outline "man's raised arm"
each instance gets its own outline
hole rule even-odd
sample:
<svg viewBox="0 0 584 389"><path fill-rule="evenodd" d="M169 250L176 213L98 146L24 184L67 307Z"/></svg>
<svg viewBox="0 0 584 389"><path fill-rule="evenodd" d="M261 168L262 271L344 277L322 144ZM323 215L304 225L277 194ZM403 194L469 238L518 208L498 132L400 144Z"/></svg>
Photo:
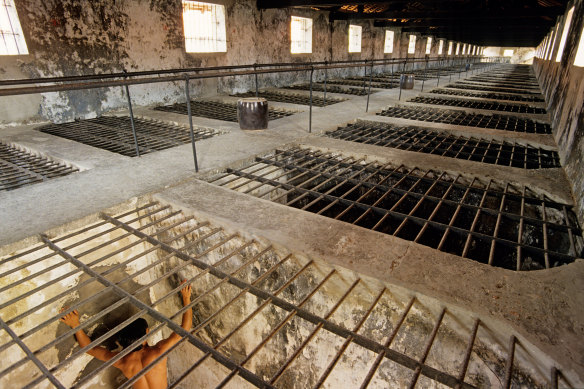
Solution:
<svg viewBox="0 0 584 389"><path fill-rule="evenodd" d="M163 352L167 350L175 344L181 339L181 336L173 332L168 338L158 342L156 346L159 347L161 352ZM183 313L182 318L181 327L186 331L190 331L192 324L192 308L189 308ZM192 286L190 284L186 284L180 291L182 299L183 307L189 305L191 301ZM182 280L181 284L185 284L186 280Z"/></svg>
<svg viewBox="0 0 584 389"><path fill-rule="evenodd" d="M115 356L117 353L111 352L105 348L100 346L97 346L87 351L87 355L88 354L102 361L107 361ZM79 318L79 314L77 310L73 310L73 311L67 314L59 320L72 328L78 327L80 324ZM85 347L91 343L91 339L87 335L81 328L75 333L75 337L81 348ZM68 309L65 306L62 310Z"/></svg>

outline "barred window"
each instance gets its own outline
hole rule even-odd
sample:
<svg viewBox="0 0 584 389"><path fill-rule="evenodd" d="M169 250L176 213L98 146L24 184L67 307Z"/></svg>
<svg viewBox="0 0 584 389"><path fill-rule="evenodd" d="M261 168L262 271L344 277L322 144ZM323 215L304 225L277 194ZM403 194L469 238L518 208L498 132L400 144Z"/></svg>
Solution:
<svg viewBox="0 0 584 389"><path fill-rule="evenodd" d="M295 54L298 53L312 53L312 30L313 20L309 18L298 17L292 16L291 21L291 53Z"/></svg>
<svg viewBox="0 0 584 389"><path fill-rule="evenodd" d="M350 25L349 28L349 47L348 51L351 53L356 52L361 52L362 29L362 27L360 26L354 25Z"/></svg>
<svg viewBox="0 0 584 389"><path fill-rule="evenodd" d="M410 35L409 38L408 54L414 54L415 52L416 36L414 35Z"/></svg>
<svg viewBox="0 0 584 389"><path fill-rule="evenodd" d="M556 24L552 32L552 33L549 46L548 48L548 52L546 56L546 60L551 60L554 49L557 36L558 28L559 28L559 24Z"/></svg>
<svg viewBox="0 0 584 389"><path fill-rule="evenodd" d="M385 38L384 53L393 53L394 39L394 31L388 30L386 30Z"/></svg>
<svg viewBox="0 0 584 389"><path fill-rule="evenodd" d="M193 1L183 0L183 18L186 52L201 53L222 52L226 52L226 37L225 14L225 7L221 5Z"/></svg>
<svg viewBox="0 0 584 389"><path fill-rule="evenodd" d="M28 54L28 50L13 0L2 0L0 8L0 32L1 36L0 47L0 55L24 55Z"/></svg>
<svg viewBox="0 0 584 389"><path fill-rule="evenodd" d="M556 62L560 62L562 57L568 33L570 28L572 17L574 10L574 6L572 6L570 10L568 12L566 17L562 34L558 51L556 58Z"/></svg>
<svg viewBox="0 0 584 389"><path fill-rule="evenodd" d="M583 29L580 36L580 37L577 51L574 63L574 65L580 67L584 67L584 27Z"/></svg>

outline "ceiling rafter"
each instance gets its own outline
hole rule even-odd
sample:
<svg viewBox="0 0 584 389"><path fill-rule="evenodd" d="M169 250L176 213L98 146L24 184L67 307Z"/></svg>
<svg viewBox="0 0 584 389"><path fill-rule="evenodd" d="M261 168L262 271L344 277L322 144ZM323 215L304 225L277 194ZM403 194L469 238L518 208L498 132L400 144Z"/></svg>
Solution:
<svg viewBox="0 0 584 389"><path fill-rule="evenodd" d="M329 12L329 22L342 21L358 22L360 20L373 22L374 27L391 28L400 28L406 32L419 32L423 35L437 36L445 34L458 40L473 41L488 41L493 45L519 45L536 46L555 23L557 16L565 13L568 0L423 0L413 1L405 0L383 1L360 0L348 1L306 0L257 0L257 9L280 8L311 8Z"/></svg>

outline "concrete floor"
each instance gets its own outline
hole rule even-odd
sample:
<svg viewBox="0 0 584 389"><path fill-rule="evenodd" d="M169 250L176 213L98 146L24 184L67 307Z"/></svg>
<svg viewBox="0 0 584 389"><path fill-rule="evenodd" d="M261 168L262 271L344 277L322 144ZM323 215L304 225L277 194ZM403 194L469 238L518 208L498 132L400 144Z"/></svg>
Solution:
<svg viewBox="0 0 584 389"><path fill-rule="evenodd" d="M185 145L133 159L34 131L35 126L0 128L0 140L11 142L78 166L82 172L0 194L0 255L5 255L36 242L39 232L54 235L96 219L98 212L140 196L149 196L221 225L226 229L264 238L293 251L437 298L444 302L468 309L480 317L491 318L516 331L560 364L564 372L584 376L584 296L581 292L581 281L584 277L584 261L580 259L569 265L544 271L516 272L485 265L397 238L220 188L199 180L229 165L240 165L258 155L286 145L304 145L319 149L339 151L346 155L467 174L487 179L492 178L536 188L555 200L574 203L563 169L524 170L324 138L320 134L359 119L404 124L412 124L460 134L472 134L487 138L523 142L548 149L555 149L554 136L528 134L381 117L374 114L392 104L424 106L405 102L409 98L420 94L421 82L417 81L414 90L402 92L401 101L397 101L399 90L382 90L370 96L369 113L365 111L367 97L337 95L349 100L323 108L314 108L312 114L312 134L308 134L309 107L279 103L269 103L274 107L293 109L303 112L271 122L268 131L242 132L237 124L194 117L193 124L220 130L225 133L196 143L200 172L195 174L191 145ZM137 107L135 115L188 125L187 116ZM436 86L436 79L425 82L425 93ZM517 115L542 120L542 115ZM441 78L440 87L449 84L448 78ZM431 106L435 108L454 109L458 108Z"/></svg>

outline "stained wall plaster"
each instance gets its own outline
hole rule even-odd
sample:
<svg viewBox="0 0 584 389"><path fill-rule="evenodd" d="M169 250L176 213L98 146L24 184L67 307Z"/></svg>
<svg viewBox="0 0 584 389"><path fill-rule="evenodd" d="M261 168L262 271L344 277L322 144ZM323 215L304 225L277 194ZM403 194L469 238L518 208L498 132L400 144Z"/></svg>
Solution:
<svg viewBox="0 0 584 389"><path fill-rule="evenodd" d="M278 9L258 10L254 0L218 0L213 2L226 5L227 53L197 54L185 53L181 2L177 0L80 1L76 0L18 0L16 6L30 54L25 56L5 56L0 58L0 70L3 79L88 75L117 72L207 66L240 65L257 63L354 60L400 57L407 51L407 35L396 31L394 53L383 54L385 28L375 28L372 21L351 22L363 26L362 53L348 53L348 21L329 22L328 13L305 9ZM46 120L57 122L99 116L105 111L126 107L126 95L120 86L86 91L59 92L0 99L0 122L7 123ZM132 101L136 106L184 101L183 82L129 87ZM224 93L237 93L255 88L253 75L196 81L191 81L191 96L199 97ZM290 19L291 15L313 18L313 54L290 54ZM259 80L260 88L307 81L309 72L260 75ZM363 68L330 70L329 77L363 75ZM425 50L424 42L419 39L417 56L424 56ZM390 66L374 68L375 73L389 71ZM315 81L324 78L324 72L315 72Z"/></svg>

